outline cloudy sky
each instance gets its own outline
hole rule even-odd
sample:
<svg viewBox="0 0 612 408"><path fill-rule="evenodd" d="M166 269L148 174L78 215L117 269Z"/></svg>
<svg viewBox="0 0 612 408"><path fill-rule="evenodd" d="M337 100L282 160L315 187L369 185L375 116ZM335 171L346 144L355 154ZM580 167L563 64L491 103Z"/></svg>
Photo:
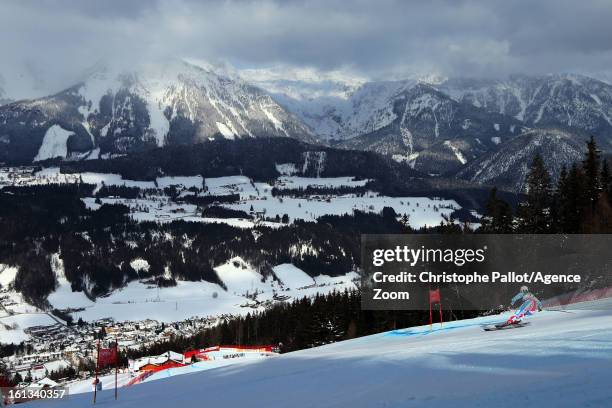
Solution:
<svg viewBox="0 0 612 408"><path fill-rule="evenodd" d="M72 83L88 68L101 61L119 62L128 65L138 61L170 57L185 57L216 61L226 61L239 68L265 67L275 65L307 67L323 70L345 69L370 78L395 78L414 73L432 72L452 76L496 76L519 72L530 73L562 72L605 73L612 65L612 4L609 0L421 1L384 0L258 1L209 1L169 0L165 1L83 0L3 0L0 4L0 73L4 78L4 88L16 88L19 80L39 90L58 89Z"/></svg>

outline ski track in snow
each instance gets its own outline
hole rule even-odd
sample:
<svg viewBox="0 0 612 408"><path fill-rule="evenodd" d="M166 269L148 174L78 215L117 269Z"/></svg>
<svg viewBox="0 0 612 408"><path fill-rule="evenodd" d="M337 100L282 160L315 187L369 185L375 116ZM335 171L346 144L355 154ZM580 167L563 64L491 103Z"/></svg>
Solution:
<svg viewBox="0 0 612 408"><path fill-rule="evenodd" d="M493 316L449 323L440 328L436 323L432 332L425 326L388 332L287 354L247 364L238 364L162 379L120 390L119 400L114 402L112 389L103 391L97 396L99 406L127 407L144 406L153 408L170 406L191 407L212 406L235 407L253 406L272 407L467 407L608 407L612 396L609 383L612 370L612 310L576 311L570 313L545 311L530 318L531 325L517 329L495 332L484 332L480 325L501 320L505 316ZM79 394L60 402L55 406L70 408L90 405L91 394ZM28 406L42 406L47 402L36 402Z"/></svg>

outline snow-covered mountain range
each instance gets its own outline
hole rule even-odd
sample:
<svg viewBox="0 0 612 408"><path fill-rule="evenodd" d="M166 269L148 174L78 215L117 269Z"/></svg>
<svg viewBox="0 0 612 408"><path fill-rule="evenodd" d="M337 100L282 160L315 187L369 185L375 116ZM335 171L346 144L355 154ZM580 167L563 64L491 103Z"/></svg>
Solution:
<svg viewBox="0 0 612 408"><path fill-rule="evenodd" d="M147 64L128 70L99 69L90 74L84 81L62 92L43 98L16 102L0 107L0 161L13 162L49 159L58 156L66 158L96 158L100 155L122 154L168 144L188 144L217 137L290 137L315 143L316 138L302 122L278 104L265 92L239 79L226 77L201 67L182 61L167 61L159 64Z"/></svg>
<svg viewBox="0 0 612 408"><path fill-rule="evenodd" d="M385 82L364 82L352 91L340 95L319 97L313 92L308 99L283 90L277 84L261 83L280 103L298 116L320 137L339 147L374 151L392 156L399 161L405 161L424 173L454 175L483 174L484 169L476 169L493 155L499 160L505 160L487 169L488 177L473 177L474 182L496 182L505 178L503 169L511 168L518 160L526 168L537 150L544 155L547 162L554 162L553 177L561 164L556 159L578 157L584 149L585 134L594 136L603 151L612 151L612 85L586 76L566 74L551 74L535 76L516 75L504 80L429 77ZM563 140L563 143L549 143L546 149L531 149L542 141L541 137L550 138L554 134L553 140ZM519 189L521 182L514 178L515 183L508 183L509 187ZM302 80L312 86L319 82L306 78ZM518 158L510 158L509 151L514 151ZM541 133L531 129L547 129Z"/></svg>
<svg viewBox="0 0 612 408"><path fill-rule="evenodd" d="M572 127L586 131L599 138L605 150L612 148L612 139L609 135L612 130L612 86L599 80L579 75L559 74L540 76L527 76L521 75L513 76L506 80L475 80L463 79L449 80L437 87L457 101L466 102L489 111L508 115L524 122L526 126L563 126Z"/></svg>
<svg viewBox="0 0 612 408"><path fill-rule="evenodd" d="M517 75L503 80L427 77L388 81L370 81L347 70L321 72L311 68L234 69L227 66L172 60L145 64L127 69L96 68L77 84L55 95L9 103L0 83L0 163L26 163L59 157L69 160L103 158L174 144L191 144L214 138L263 137L288 137L311 143L321 143L343 148L374 151L407 163L425 174L448 175L482 174L484 169L473 169L495 153L511 150L528 162L534 150L526 147L538 141L526 141L535 134L531 129L547 128L546 134L557 131L559 137L582 143L584 134L594 135L603 151L612 151L612 85L581 75L557 74L535 76ZM568 145L552 143L543 153L550 158L563 157ZM513 163L508 162L487 170L490 182L499 179L496 168L509 168ZM517 151L519 145L528 150ZM473 180L483 182L482 176Z"/></svg>

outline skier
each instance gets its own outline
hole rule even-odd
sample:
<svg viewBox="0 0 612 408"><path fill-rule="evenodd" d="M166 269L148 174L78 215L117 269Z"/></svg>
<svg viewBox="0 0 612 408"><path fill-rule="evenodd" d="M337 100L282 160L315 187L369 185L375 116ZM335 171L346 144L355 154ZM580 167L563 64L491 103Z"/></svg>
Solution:
<svg viewBox="0 0 612 408"><path fill-rule="evenodd" d="M534 295L530 292L527 286L522 286L519 293L512 298L511 303L512 306L519 301L523 302L513 315L506 321L506 325L516 324L520 323L523 317L531 315L538 311L542 311L542 305L539 299Z"/></svg>

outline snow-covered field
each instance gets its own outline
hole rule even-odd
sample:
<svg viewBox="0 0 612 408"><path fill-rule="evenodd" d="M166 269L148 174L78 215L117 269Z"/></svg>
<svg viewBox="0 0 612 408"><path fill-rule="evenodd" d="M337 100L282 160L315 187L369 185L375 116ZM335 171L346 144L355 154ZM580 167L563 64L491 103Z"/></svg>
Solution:
<svg viewBox="0 0 612 408"><path fill-rule="evenodd" d="M336 188L345 187L362 187L366 185L369 180L366 179L362 180L356 180L352 177L343 177L323 178L307 177L285 176L279 177L275 186L280 189L295 189L311 187Z"/></svg>
<svg viewBox="0 0 612 408"><path fill-rule="evenodd" d="M212 406L235 407L253 406L272 407L480 407L608 407L612 398L610 379L612 372L612 310L601 311L543 312L532 317L528 326L504 331L484 332L479 325L503 319L497 316L447 323L441 328L436 324L432 333L427 326L394 331L287 354L244 365L235 365L158 380L122 389L118 401L114 401L112 389L98 395L98 406L126 407L145 406L153 408L171 406L191 407ZM61 407L82 407L91 404L91 394L79 394L57 403ZM47 402L36 402L31 406L41 406Z"/></svg>
<svg viewBox="0 0 612 408"><path fill-rule="evenodd" d="M439 225L443 220L443 216L448 216L459 207L454 201L434 199L423 197L392 197L380 196L375 193L369 193L364 196L347 195L324 198L265 197L255 196L251 199L244 199L237 203L227 204L221 204L225 207L250 213L252 207L254 212L262 214L267 218L282 217L286 213L291 221L299 219L309 221L314 221L321 216L351 214L356 210L367 212L380 212L385 207L391 207L400 215L406 214L409 218L410 225L415 228ZM101 198L101 204L121 204L126 205L132 209L131 217L139 221L170 222L176 220L182 220L192 222L215 223L224 223L241 228L253 228L256 224L253 220L245 218L218 218L202 217L196 212L197 206L189 204L180 204L161 199L143 199ZM94 198L84 198L83 200L88 208L96 211L101 205L96 203ZM263 224L272 227L279 227L283 224L268 221Z"/></svg>
<svg viewBox="0 0 612 408"><path fill-rule="evenodd" d="M138 221L149 221L164 223L179 220L208 223L224 223L240 228L253 228L259 224L276 228L283 225L273 220L287 214L290 223L298 219L312 221L324 215L336 215L351 214L356 210L367 212L379 212L386 206L391 207L400 215L407 215L411 226L415 228L437 225L459 207L456 201L425 197L387 197L371 191L363 195L353 194L340 195L336 194L299 197L274 197L271 189L304 189L308 187L338 189L364 187L369 180L356 180L352 177L312 178L292 175L282 175L271 184L255 182L245 176L229 176L204 179L200 176L170 177L160 177L153 181L137 181L124 179L118 174L93 173L61 174L59 168L46 168L32 176L12 179L0 171L0 185L31 185L55 183L76 183L81 181L96 185L95 193L104 185L135 187L158 192L142 198L132 199L113 197L100 198L97 203L94 197L83 198L84 202L89 209L96 210L103 204L123 204L130 208L132 218ZM204 217L199 213L196 205L174 201L164 194L163 188L176 185L181 190L179 197L192 194L189 188L206 189L198 194L218 196L237 194L241 197L239 202L221 204L225 207L246 212L250 218L218 218ZM288 164L277 165L285 174L292 174L292 170Z"/></svg>
<svg viewBox="0 0 612 408"><path fill-rule="evenodd" d="M291 221L298 219L313 221L324 215L335 215L352 214L355 210L378 213L385 207L391 207L400 215L406 214L409 218L410 225L415 228L439 225L443 220L443 215L448 216L459 207L453 200L440 200L423 197L392 197L380 196L375 193L369 193L361 197L353 195L333 196L327 199L323 198L293 198L289 197L249 200L245 200L235 204L225 204L226 207L247 212L253 207L254 211L264 213L268 217L288 215Z"/></svg>
<svg viewBox="0 0 612 408"><path fill-rule="evenodd" d="M47 326L56 324L58 322L45 313L39 312L35 313L22 313L9 316L1 317L0 320L0 343L13 343L17 344L21 342L29 339L29 335L24 332L24 329L36 326Z"/></svg>

